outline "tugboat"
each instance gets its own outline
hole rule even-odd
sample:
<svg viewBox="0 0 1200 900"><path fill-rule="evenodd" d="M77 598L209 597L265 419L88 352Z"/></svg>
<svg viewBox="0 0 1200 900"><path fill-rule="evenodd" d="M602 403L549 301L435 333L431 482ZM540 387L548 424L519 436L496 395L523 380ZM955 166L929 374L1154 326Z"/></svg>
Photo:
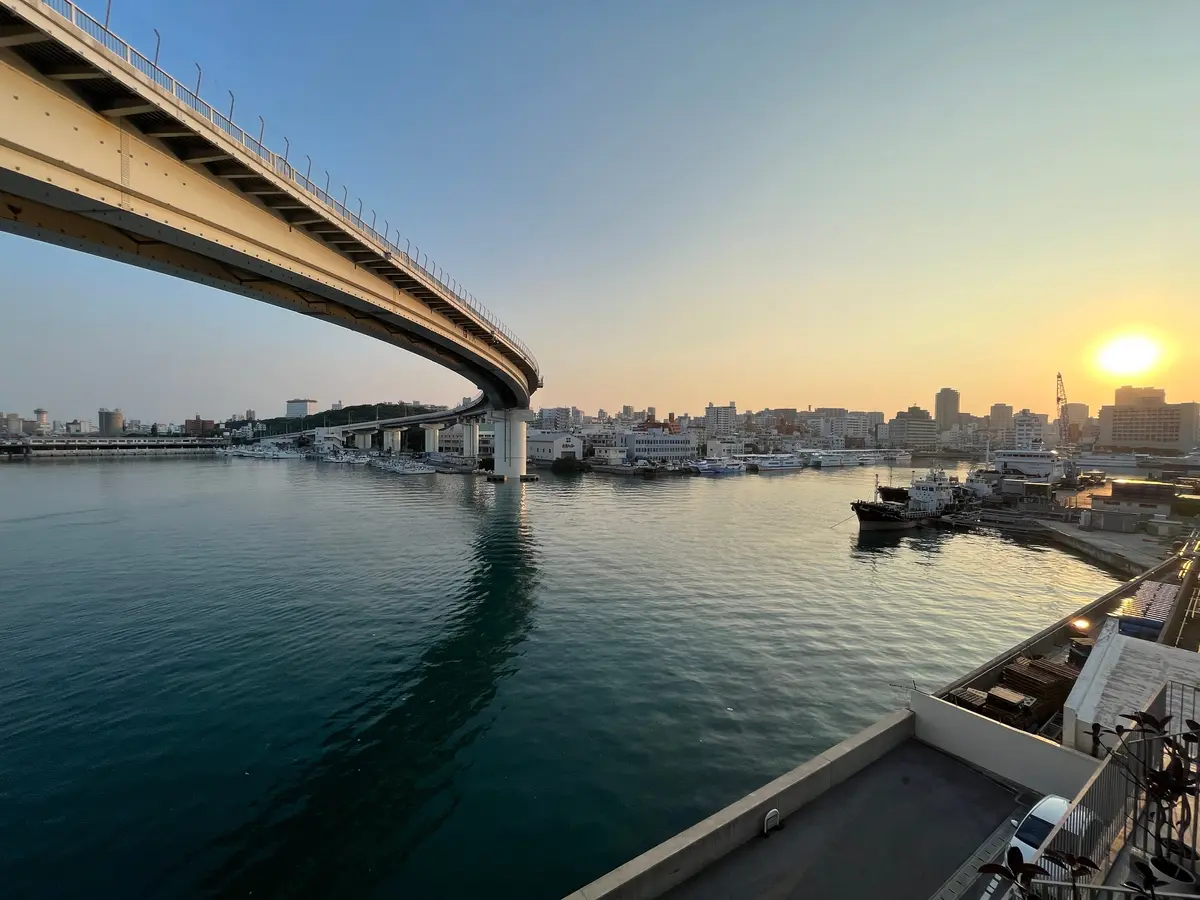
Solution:
<svg viewBox="0 0 1200 900"><path fill-rule="evenodd" d="M913 477L906 502L879 499L880 489L876 476L875 499L854 501L851 506L859 521L860 531L910 529L925 525L938 518L957 509L961 500L961 488L950 480L943 470L934 468L921 478Z"/></svg>

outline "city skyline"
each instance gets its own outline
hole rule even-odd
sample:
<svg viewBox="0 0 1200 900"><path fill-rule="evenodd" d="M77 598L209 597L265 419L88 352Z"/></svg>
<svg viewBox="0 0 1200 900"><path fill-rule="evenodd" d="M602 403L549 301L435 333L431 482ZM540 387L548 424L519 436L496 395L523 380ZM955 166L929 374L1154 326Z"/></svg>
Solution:
<svg viewBox="0 0 1200 900"><path fill-rule="evenodd" d="M234 90L244 122L262 112L274 144L284 136L420 241L522 336L541 360L546 385L533 404L596 406L643 394L646 404L693 414L712 398L733 397L752 408L834 404L893 413L952 383L978 415L994 402L1052 410L1054 373L1062 370L1071 397L1096 407L1129 377L1099 372L1100 345L1120 335L1144 334L1163 345L1164 357L1138 381L1162 387L1175 399L1200 398L1200 363L1180 341L1200 324L1194 155L1200 131L1188 104L1200 67L1187 42L1199 16L1188 6L1144 10L1074 4L894 8L866 2L839 8L617 3L597 10L471 7L471 16L437 8L416 10L403 24L443 38L414 51L419 80L404 129L371 118L394 91L380 13L351 9L321 30L331 54L353 53L363 69L336 70L292 96L272 89L287 47L229 44L222 14L266 30L282 27L268 12L220 0L200 11L126 0L113 11L113 27L144 48L163 30L162 64L181 73L202 59L207 96ZM338 397L350 403L404 395L450 404L472 390L463 379L383 344L233 295L22 239L2 235L0 314L20 338L0 358L4 408L49 407L72 419L116 403L156 421L253 406L264 413L286 396ZM289 28L297 41L311 38L303 2Z"/></svg>

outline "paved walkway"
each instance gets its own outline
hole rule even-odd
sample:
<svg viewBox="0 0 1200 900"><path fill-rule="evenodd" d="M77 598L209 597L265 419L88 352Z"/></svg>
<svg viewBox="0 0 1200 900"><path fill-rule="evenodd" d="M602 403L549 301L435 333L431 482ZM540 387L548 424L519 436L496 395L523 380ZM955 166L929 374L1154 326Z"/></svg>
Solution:
<svg viewBox="0 0 1200 900"><path fill-rule="evenodd" d="M1063 538L1063 542L1085 553L1101 560L1107 562L1103 557L1110 557L1116 562L1124 561L1128 564L1126 568L1140 572L1158 565L1170 555L1172 539L1163 539L1148 536L1141 532L1129 534L1106 531L1087 531L1074 524L1041 520L1042 525Z"/></svg>

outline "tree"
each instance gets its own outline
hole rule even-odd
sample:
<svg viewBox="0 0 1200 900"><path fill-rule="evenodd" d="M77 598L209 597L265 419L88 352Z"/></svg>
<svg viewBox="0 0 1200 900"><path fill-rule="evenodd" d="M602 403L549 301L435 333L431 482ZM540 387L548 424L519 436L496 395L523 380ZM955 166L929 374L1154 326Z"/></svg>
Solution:
<svg viewBox="0 0 1200 900"><path fill-rule="evenodd" d="M150 432L151 436L155 437L159 436L159 431L157 423L153 423Z"/></svg>

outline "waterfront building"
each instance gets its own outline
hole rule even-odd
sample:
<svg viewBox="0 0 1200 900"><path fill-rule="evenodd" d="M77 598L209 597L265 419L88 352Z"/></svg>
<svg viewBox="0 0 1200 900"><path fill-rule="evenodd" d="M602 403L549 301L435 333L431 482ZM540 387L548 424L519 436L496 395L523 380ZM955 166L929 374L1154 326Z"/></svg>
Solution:
<svg viewBox="0 0 1200 900"><path fill-rule="evenodd" d="M631 459L645 459L655 461L681 461L695 458L697 454L697 442L695 433L672 434L667 428L652 428L645 431L629 432L623 436L627 456Z"/></svg>
<svg viewBox="0 0 1200 900"><path fill-rule="evenodd" d="M745 451L745 444L742 439L731 437L723 438L718 436L708 438L706 444L707 456L714 458L725 458L742 455Z"/></svg>
<svg viewBox="0 0 1200 900"><path fill-rule="evenodd" d="M550 433L532 432L527 434L526 443L526 456L531 461L551 461L563 458L580 459L583 455L583 440L581 436L568 433Z"/></svg>
<svg viewBox="0 0 1200 900"><path fill-rule="evenodd" d="M710 402L706 408L705 421L708 436L730 436L737 430L737 417L736 404L731 400L728 405L719 407Z"/></svg>
<svg viewBox="0 0 1200 900"><path fill-rule="evenodd" d="M185 420L183 427L183 435L200 437L212 434L215 430L215 424L214 420L203 420L197 412L195 419Z"/></svg>
<svg viewBox="0 0 1200 900"><path fill-rule="evenodd" d="M313 415L317 410L317 401L310 399L295 399L286 401L286 418L300 418L306 416Z"/></svg>
<svg viewBox="0 0 1200 900"><path fill-rule="evenodd" d="M15 435L21 433L22 427L22 418L19 413L6 413L4 416L4 429L7 433Z"/></svg>
<svg viewBox="0 0 1200 900"><path fill-rule="evenodd" d="M1165 391L1153 388L1136 388L1125 386L1116 391L1116 405L1101 407L1099 418L1099 433L1096 446L1117 450L1166 450L1186 453L1200 444L1200 405L1194 402L1171 404L1165 403Z"/></svg>
<svg viewBox="0 0 1200 900"><path fill-rule="evenodd" d="M592 459L598 464L615 465L623 464L627 458L626 451L624 446L600 446L594 448Z"/></svg>
<svg viewBox="0 0 1200 900"><path fill-rule="evenodd" d="M960 410L960 395L958 391L952 388L944 387L937 394L935 398L935 412L934 416L938 432L949 431L957 422Z"/></svg>
<svg viewBox="0 0 1200 900"><path fill-rule="evenodd" d="M247 409L245 412L245 418L247 421L254 422L257 418L255 409Z"/></svg>
<svg viewBox="0 0 1200 900"><path fill-rule="evenodd" d="M124 412L119 408L112 410L102 408L98 411L99 429L101 436L118 436L124 433Z"/></svg>
<svg viewBox="0 0 1200 900"><path fill-rule="evenodd" d="M902 447L916 449L935 449L938 443L938 432L936 423L928 411L914 405L905 411L901 411L888 423L889 443L894 447Z"/></svg>

